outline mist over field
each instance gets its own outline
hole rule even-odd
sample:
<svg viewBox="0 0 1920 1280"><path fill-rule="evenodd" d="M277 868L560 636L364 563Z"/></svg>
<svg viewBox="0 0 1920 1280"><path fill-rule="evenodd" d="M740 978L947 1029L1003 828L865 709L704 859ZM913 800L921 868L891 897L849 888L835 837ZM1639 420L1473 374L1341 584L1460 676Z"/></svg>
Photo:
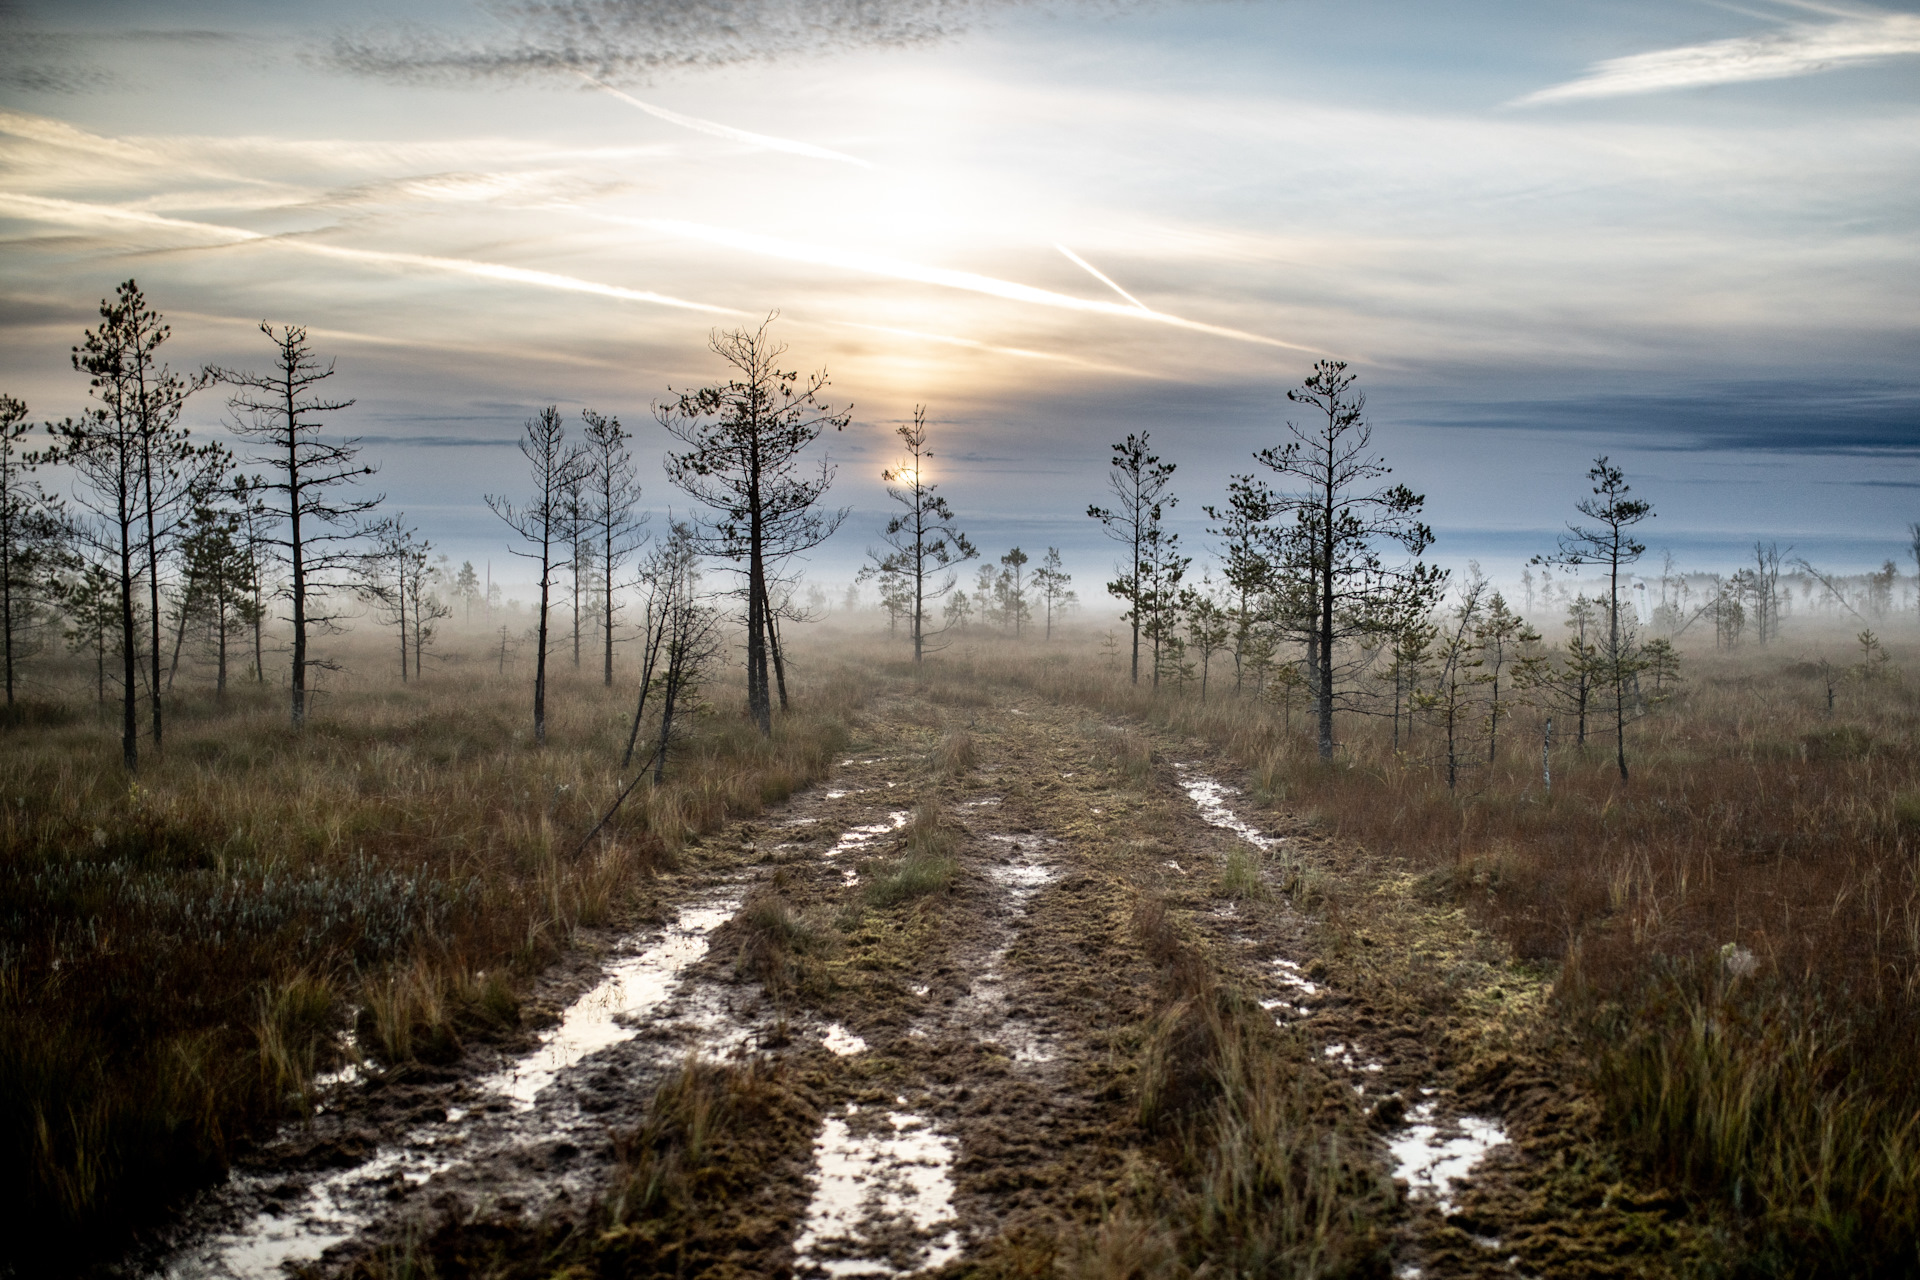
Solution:
<svg viewBox="0 0 1920 1280"><path fill-rule="evenodd" d="M1832 1277L1920 1275L1920 507L1915 239L1920 15L1901 7L1139 2L427 0L401 6L15 0L0 12L0 1277L409 1280L467 1277Z"/></svg>

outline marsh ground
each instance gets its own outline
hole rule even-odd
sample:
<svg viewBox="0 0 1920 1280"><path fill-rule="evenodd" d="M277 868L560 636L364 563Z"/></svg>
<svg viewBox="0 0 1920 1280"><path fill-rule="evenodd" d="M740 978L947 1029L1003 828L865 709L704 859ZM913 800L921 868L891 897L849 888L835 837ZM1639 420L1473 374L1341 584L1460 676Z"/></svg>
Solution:
<svg viewBox="0 0 1920 1280"><path fill-rule="evenodd" d="M1284 807L1256 806L1245 774L1206 742L996 682L895 672L878 680L823 780L761 814L693 839L641 887L621 919L587 932L528 989L523 1029L439 1066L416 1062L331 1085L319 1113L250 1152L233 1182L203 1199L141 1264L178 1275L269 1274L289 1251L313 1274L402 1275L1087 1275L1285 1274L1566 1275L1687 1274L1703 1236L1681 1199L1634 1185L1598 1141L1595 1109L1548 1017L1548 973L1473 926L1446 886L1361 850ZM669 957L656 986L623 989L628 1037L567 1064L535 1098L515 1100L510 1075L608 971L691 933L701 936Z"/></svg>

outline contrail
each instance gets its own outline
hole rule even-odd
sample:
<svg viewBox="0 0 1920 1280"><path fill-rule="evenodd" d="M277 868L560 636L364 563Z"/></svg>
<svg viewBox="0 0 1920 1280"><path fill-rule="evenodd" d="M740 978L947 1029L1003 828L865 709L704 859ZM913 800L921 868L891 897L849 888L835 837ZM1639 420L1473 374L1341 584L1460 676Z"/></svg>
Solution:
<svg viewBox="0 0 1920 1280"><path fill-rule="evenodd" d="M1082 298L974 273L924 265L886 256L801 243L739 231L674 220L626 218L615 215L594 215L605 219L761 255L984 294L1009 300L1061 309L1148 321L1199 333L1278 348L1318 354L1319 349L1237 329L1191 320L1139 306Z"/></svg>
<svg viewBox="0 0 1920 1280"><path fill-rule="evenodd" d="M267 235L224 225L186 220L110 206L48 198L0 193L0 209L34 220L70 226L76 222L100 224L130 224L213 236L232 244L266 243L325 257L403 267L413 267L533 286L723 315L743 314L734 309L703 304L649 291L630 289L543 271L472 260L400 252L347 248L295 237Z"/></svg>
<svg viewBox="0 0 1920 1280"><path fill-rule="evenodd" d="M1056 243L1054 247L1071 261L1108 286L1134 306L1144 311L1151 311L1145 305L1121 287L1114 281L1064 245Z"/></svg>
<svg viewBox="0 0 1920 1280"><path fill-rule="evenodd" d="M838 321L846 327L1026 359L1063 363L1105 373L1162 380L1163 376L1140 369L1110 365L1058 353L1000 346L973 339L891 326L849 321Z"/></svg>
<svg viewBox="0 0 1920 1280"><path fill-rule="evenodd" d="M647 114L684 128L760 148L813 158L850 164L865 168L874 168L870 162L848 154L801 141L760 134L677 112L644 102L581 71L582 80Z"/></svg>

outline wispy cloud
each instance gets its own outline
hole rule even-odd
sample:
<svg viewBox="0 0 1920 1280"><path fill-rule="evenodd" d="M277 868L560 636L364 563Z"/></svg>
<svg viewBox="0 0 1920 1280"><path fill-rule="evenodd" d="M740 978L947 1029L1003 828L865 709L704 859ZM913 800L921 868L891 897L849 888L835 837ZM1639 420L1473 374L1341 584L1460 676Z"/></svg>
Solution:
<svg viewBox="0 0 1920 1280"><path fill-rule="evenodd" d="M1078 297L971 272L931 266L885 255L793 241L742 231L677 220L604 217L677 237L692 239L753 254L982 294L1022 303L1148 322L1237 341L1306 352L1318 352L1315 348L1235 328L1205 323L1138 306Z"/></svg>
<svg viewBox="0 0 1920 1280"><path fill-rule="evenodd" d="M51 198L0 193L0 211L25 219L65 226L114 227L136 226L158 231L184 232L230 245L263 244L330 258L391 267L414 268L504 282L723 315L741 314L734 309L699 303L649 291L632 289L544 271L466 259L339 246L295 236L272 236L228 226L173 218L132 209Z"/></svg>
<svg viewBox="0 0 1920 1280"><path fill-rule="evenodd" d="M675 67L710 67L779 58L796 59L849 48L917 45L946 38L1009 6L1006 0L812 0L519 0L514 4L496 1L478 6L501 26L502 36L477 36L413 26L343 35L335 39L324 60L354 73L410 81L468 78L522 78L581 72L614 79Z"/></svg>
<svg viewBox="0 0 1920 1280"><path fill-rule="evenodd" d="M1161 379L1165 376L1140 368L1108 364L1059 353L996 345L973 339L892 326L855 322L842 322L846 327L1017 358L1060 363L1113 375Z"/></svg>
<svg viewBox="0 0 1920 1280"><path fill-rule="evenodd" d="M1829 23L1792 23L1776 31L1615 58L1597 63L1581 78L1522 96L1511 105L1525 106L1633 95L1740 82L1791 78L1920 53L1920 14L1870 12L1847 15Z"/></svg>
<svg viewBox="0 0 1920 1280"><path fill-rule="evenodd" d="M756 133L674 111L645 102L583 73L581 78L587 83L649 115L686 129L758 148L868 168L873 167L869 162L848 154L801 141Z"/></svg>

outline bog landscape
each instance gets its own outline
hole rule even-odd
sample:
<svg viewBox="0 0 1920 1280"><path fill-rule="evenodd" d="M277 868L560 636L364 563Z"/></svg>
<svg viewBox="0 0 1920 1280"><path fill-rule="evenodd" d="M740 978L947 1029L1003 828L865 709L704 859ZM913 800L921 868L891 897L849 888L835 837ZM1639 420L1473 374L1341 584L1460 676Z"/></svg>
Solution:
<svg viewBox="0 0 1920 1280"><path fill-rule="evenodd" d="M1082 602L1057 550L980 552L936 481L938 429L916 410L883 477L895 508L865 569L834 598L796 568L846 521L810 451L848 419L763 327L712 334L715 383L656 404L651 439L699 514L650 530L639 518L633 435L614 417L546 410L524 423L519 496L486 499L538 573L534 599L506 606L374 498L306 331L267 326L269 370L172 374L163 319L129 280L74 349L96 405L25 453L26 407L6 400L5 1048L9 1241L17 1266L172 1276L1854 1274L1911 1267L1920 1218L1914 984L1920 932L1913 690L1881 636L1914 628L1899 569L1836 577L1765 544L1732 576L1647 571L1640 532L1656 514L1605 456L1567 484L1574 520L1511 585L1433 567L1420 494L1387 480L1354 371L1323 360L1288 395L1294 417L1208 514L1212 551L1191 556L1167 523L1182 476L1143 433L1116 443L1089 518L1115 543L1117 618ZM177 425L191 394L228 392L240 456ZM35 475L71 473L70 506Z"/></svg>
<svg viewBox="0 0 1920 1280"><path fill-rule="evenodd" d="M0 1280L1600 1280L1920 1278L1920 327L1920 15L1866 4L1332 0L0 0Z"/></svg>

